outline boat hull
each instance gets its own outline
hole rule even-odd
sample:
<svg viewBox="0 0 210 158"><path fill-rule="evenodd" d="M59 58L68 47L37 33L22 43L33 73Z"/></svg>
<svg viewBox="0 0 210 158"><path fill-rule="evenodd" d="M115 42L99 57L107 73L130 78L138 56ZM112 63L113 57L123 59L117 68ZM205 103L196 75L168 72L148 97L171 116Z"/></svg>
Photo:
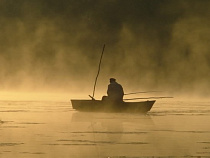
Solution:
<svg viewBox="0 0 210 158"><path fill-rule="evenodd" d="M99 112L121 112L144 113L149 112L155 102L155 100L150 101L134 102L123 102L115 104L109 102L105 102L100 100L73 100L75 99L71 100L72 105L73 109L80 111Z"/></svg>

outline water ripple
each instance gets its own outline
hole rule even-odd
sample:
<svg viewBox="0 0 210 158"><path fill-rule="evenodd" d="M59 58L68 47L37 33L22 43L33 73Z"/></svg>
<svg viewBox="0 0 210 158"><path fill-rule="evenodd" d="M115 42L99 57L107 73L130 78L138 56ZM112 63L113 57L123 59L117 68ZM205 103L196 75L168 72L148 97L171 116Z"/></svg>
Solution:
<svg viewBox="0 0 210 158"><path fill-rule="evenodd" d="M0 146L12 146L21 145L25 143L0 143Z"/></svg>

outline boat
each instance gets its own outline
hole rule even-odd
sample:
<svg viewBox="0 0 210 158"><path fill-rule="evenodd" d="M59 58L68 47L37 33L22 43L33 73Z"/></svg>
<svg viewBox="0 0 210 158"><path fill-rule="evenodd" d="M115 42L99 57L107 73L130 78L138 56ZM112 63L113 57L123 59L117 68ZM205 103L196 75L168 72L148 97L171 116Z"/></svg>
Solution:
<svg viewBox="0 0 210 158"><path fill-rule="evenodd" d="M125 101L118 103L112 103L100 100L86 100L72 99L71 101L73 109L80 111L93 112L120 112L137 113L147 113L152 107L156 100L150 100L138 102L123 102Z"/></svg>
<svg viewBox="0 0 210 158"><path fill-rule="evenodd" d="M97 112L129 112L134 113L132 112L143 113L147 113L152 107L156 100L151 100L136 102L128 102L124 100L150 99L152 98L157 99L155 97L145 98L138 98L124 99L123 101L116 103L115 101L115 103L108 101L100 100L96 100L94 97L97 80L99 75L102 58L105 46L105 43L102 50L101 58L100 56L100 58L98 70L95 81L93 91L93 95L91 96L90 94L89 97L92 98L88 100L72 99L71 100L72 105L73 109L80 111ZM134 93L128 93L123 95L142 93L145 93L143 92L136 92Z"/></svg>

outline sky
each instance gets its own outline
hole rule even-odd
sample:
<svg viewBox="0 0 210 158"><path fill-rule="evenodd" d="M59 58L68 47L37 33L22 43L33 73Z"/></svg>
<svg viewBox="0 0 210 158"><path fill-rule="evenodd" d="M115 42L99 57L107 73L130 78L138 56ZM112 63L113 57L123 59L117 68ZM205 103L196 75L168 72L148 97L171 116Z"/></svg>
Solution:
<svg viewBox="0 0 210 158"><path fill-rule="evenodd" d="M97 83L96 93L105 94L110 77L116 78L119 83L123 85L125 92L129 92L153 90L158 90L170 92L173 94L191 94L205 97L209 95L210 65L210 12L209 8L210 4L210 0L98 0L29 0L0 0L0 91L34 91L39 92L43 91L77 93L81 92L88 93L92 93L94 83L103 46L105 43L105 48L100 71Z"/></svg>

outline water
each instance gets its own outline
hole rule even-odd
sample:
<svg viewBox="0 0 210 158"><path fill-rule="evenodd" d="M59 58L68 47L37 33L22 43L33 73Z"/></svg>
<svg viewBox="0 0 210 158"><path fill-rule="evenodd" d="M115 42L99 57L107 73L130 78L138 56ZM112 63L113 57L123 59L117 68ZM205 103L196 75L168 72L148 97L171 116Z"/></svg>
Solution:
<svg viewBox="0 0 210 158"><path fill-rule="evenodd" d="M78 112L73 109L68 101L64 102L60 101L12 101L0 101L0 158L29 158L37 157L42 158L68 158L126 158L149 157L210 157L210 128L209 124L210 116L210 102L181 101L169 100L158 100L154 105L151 111L147 115L118 113L92 113Z"/></svg>

